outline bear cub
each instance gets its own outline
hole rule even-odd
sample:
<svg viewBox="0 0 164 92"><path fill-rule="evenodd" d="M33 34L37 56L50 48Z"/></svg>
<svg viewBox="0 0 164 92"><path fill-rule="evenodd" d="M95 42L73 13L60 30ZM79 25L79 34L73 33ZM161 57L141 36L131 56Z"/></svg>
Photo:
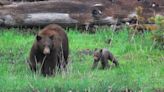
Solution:
<svg viewBox="0 0 164 92"><path fill-rule="evenodd" d="M92 67L92 69L96 68L98 64L99 61L101 61L102 69L108 68L109 66L108 60L112 61L117 67L119 64L115 57L113 55L108 49L104 48L102 49L95 49L93 55L94 53L94 61Z"/></svg>

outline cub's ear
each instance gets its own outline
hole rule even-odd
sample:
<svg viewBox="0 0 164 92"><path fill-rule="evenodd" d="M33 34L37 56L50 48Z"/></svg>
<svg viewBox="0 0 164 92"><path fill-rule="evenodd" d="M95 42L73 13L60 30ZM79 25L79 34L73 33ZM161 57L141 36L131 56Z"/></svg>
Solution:
<svg viewBox="0 0 164 92"><path fill-rule="evenodd" d="M102 49L100 49L100 53L102 53Z"/></svg>
<svg viewBox="0 0 164 92"><path fill-rule="evenodd" d="M54 38L53 34L52 36L49 37L52 41Z"/></svg>
<svg viewBox="0 0 164 92"><path fill-rule="evenodd" d="M36 38L37 41L39 41L43 38L41 36L37 35Z"/></svg>

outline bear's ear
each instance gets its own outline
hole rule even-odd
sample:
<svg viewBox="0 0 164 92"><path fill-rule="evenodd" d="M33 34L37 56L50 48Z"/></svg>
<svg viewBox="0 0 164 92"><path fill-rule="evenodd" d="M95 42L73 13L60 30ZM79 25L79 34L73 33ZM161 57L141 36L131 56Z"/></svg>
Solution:
<svg viewBox="0 0 164 92"><path fill-rule="evenodd" d="M39 41L43 38L41 36L37 35L36 38L37 41Z"/></svg>
<svg viewBox="0 0 164 92"><path fill-rule="evenodd" d="M94 51L97 51L98 49L99 48L95 48Z"/></svg>

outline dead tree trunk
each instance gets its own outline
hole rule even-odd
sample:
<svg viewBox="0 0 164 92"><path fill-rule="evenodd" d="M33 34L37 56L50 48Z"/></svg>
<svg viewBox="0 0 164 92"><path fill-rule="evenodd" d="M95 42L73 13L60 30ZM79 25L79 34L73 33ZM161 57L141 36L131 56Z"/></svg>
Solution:
<svg viewBox="0 0 164 92"><path fill-rule="evenodd" d="M0 25L3 26L43 26L52 23L60 24L61 25L66 26L85 25L97 23L100 24L109 24L113 22L113 19L111 22L111 19L104 17L96 21L93 15L93 10L97 9L97 7L88 5L84 3L76 2L64 2L48 1L44 1L42 2L36 2L30 3L30 2L14 4L8 5L0 6Z"/></svg>

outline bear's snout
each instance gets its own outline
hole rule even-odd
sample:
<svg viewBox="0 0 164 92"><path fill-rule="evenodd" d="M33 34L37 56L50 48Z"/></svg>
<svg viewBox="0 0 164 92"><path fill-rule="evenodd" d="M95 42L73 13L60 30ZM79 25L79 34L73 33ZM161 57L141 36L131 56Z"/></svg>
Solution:
<svg viewBox="0 0 164 92"><path fill-rule="evenodd" d="M94 55L93 58L94 56L94 60L98 60L100 58L98 56Z"/></svg>
<svg viewBox="0 0 164 92"><path fill-rule="evenodd" d="M45 47L43 53L43 54L48 55L46 54L50 54L50 48L49 47Z"/></svg>

